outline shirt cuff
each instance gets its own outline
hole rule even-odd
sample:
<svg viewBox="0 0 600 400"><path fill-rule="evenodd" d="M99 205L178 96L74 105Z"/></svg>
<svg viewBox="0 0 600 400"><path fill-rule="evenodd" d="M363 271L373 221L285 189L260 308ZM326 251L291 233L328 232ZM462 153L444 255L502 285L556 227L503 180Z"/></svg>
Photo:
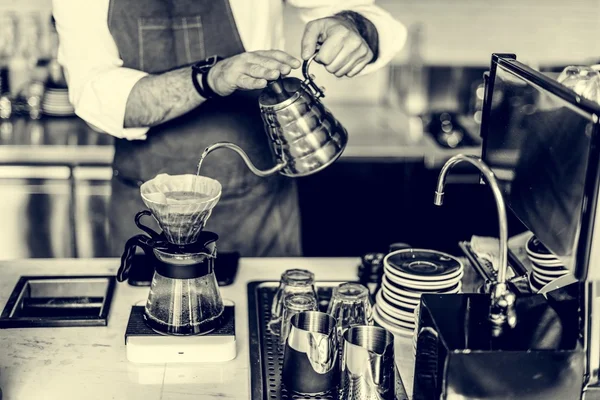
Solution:
<svg viewBox="0 0 600 400"><path fill-rule="evenodd" d="M387 11L380 9L374 11L371 7L365 6L349 7L349 9L358 13L369 20L374 25L378 32L379 48L379 54L377 60L367 65L358 75L359 76L371 73L387 65L399 52L403 47L407 39L407 30L404 25L395 20Z"/></svg>
<svg viewBox="0 0 600 400"><path fill-rule="evenodd" d="M124 122L125 112L129 95L137 82L148 74L141 71L125 68L116 68L98 74L86 84L80 94L78 99L72 99L76 114L86 121L93 129L107 133L118 138L133 140L145 139L149 127L124 128Z"/></svg>

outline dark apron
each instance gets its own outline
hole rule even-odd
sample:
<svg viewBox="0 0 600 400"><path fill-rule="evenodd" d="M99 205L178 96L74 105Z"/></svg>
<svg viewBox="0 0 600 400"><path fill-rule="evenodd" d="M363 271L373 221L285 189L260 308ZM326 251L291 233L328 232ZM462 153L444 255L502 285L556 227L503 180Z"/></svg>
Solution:
<svg viewBox="0 0 600 400"><path fill-rule="evenodd" d="M146 141L118 139L115 146L114 173L110 210L111 246L114 257L120 255L128 238L140 232L134 223L134 215L145 207L140 196L139 185L160 173L177 174L195 173L201 152L209 145L219 141L233 142L243 148L260 169L275 165L260 115L256 92L238 92L228 97L209 100L185 115L150 129ZM215 54L225 58L245 52L227 0L110 0L108 25L126 67L153 73L160 73L186 66ZM223 186L222 196L207 224L206 228L219 234L219 251L238 251L243 256L297 256L301 254L300 227L296 188L294 180L277 175L267 178L260 178L251 173L238 155L228 150L217 150L204 161L201 174L217 179Z"/></svg>

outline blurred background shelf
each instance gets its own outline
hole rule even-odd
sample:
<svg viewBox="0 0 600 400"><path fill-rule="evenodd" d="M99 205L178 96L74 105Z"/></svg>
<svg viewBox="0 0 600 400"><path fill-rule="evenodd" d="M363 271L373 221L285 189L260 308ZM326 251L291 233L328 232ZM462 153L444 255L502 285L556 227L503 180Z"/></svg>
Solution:
<svg viewBox="0 0 600 400"><path fill-rule="evenodd" d="M390 242L403 241L452 250L458 242L456 233L476 231L482 233L480 228L464 221L459 224L444 221L443 215L461 215L463 220L474 219L480 225L486 225L486 217L471 218L467 212L475 206L481 206L486 191L479 195L477 186L461 186L472 193L466 202L430 211L428 207L439 163L458 151L478 153L478 147L449 150L442 147L416 123L399 111L382 106L332 104L330 108L350 132L349 145L340 160L322 173L298 180L303 231L303 244L306 256L356 256L367 252L383 250ZM15 118L0 123L0 131L9 123L13 131L0 139L0 197L0 220L6 224L0 235L0 259L63 257L108 257L108 208L113 150L112 137L94 131L78 118L43 118L39 120ZM477 176L471 170L465 175L455 174L451 177L458 183L475 182ZM339 215L334 217L322 202L341 209Z"/></svg>

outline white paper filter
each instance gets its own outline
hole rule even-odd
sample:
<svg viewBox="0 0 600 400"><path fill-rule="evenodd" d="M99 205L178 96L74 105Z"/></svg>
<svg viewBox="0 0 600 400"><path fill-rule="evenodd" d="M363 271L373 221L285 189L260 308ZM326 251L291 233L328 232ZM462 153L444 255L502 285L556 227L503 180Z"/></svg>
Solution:
<svg viewBox="0 0 600 400"><path fill-rule="evenodd" d="M182 245L194 243L205 225L214 207L220 199L222 187L218 181L210 178L191 174L179 175L160 174L146 182L141 186L140 190L143 201L150 210L165 234L166 238L172 243Z"/></svg>

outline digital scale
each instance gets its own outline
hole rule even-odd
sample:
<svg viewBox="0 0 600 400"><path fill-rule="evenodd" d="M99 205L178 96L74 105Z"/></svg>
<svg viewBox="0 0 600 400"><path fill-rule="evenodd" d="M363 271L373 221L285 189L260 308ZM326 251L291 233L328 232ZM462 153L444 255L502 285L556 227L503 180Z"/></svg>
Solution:
<svg viewBox="0 0 600 400"><path fill-rule="evenodd" d="M225 307L222 316L222 323L220 327L209 333L202 335L181 336L160 334L148 327L144 320L144 306L133 306L125 333L125 341L127 353L127 359L131 362L143 364L180 363L209 363L229 361L236 358L235 315L235 307L233 302L224 300Z"/></svg>

